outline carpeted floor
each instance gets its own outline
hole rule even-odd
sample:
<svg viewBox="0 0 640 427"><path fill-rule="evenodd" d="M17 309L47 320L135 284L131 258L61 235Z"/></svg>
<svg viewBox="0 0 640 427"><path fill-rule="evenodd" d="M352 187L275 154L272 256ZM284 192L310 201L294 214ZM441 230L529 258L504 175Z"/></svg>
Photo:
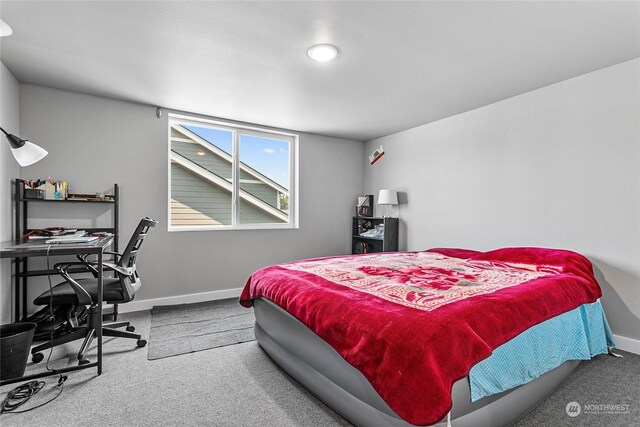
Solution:
<svg viewBox="0 0 640 427"><path fill-rule="evenodd" d="M617 358L607 355L600 355L591 360L581 363L565 382L548 398L526 415L512 425L512 427L545 426L561 427L566 426L640 426L640 356L634 354L616 350L624 358ZM578 403L581 411L574 417L567 416L567 404Z"/></svg>
<svg viewBox="0 0 640 427"><path fill-rule="evenodd" d="M254 341L152 361L147 361L147 348L137 349L133 340L106 338L104 345L105 363L103 375L96 377L94 369L70 373L63 393L57 400L41 408L22 414L4 414L0 416L1 426L104 426L108 425L171 426L347 426L351 425L314 397L277 367ZM624 359L602 356L584 364L549 398L513 426L519 427L537 426L621 426L638 425L639 413L640 356L625 353ZM598 404L629 404L630 414L584 414L586 406ZM131 321L145 338L149 335L151 314L147 311L120 316ZM74 363L73 353L77 351L78 343L58 347L54 353L57 366ZM44 390L33 398L32 405L37 404L52 396L55 377L50 377ZM564 408L571 401L579 402L583 409L579 416L570 419ZM0 387L2 399L14 385Z"/></svg>
<svg viewBox="0 0 640 427"><path fill-rule="evenodd" d="M240 306L237 298L188 304L161 306L154 307L151 311L151 324L148 353L148 359L152 360L246 342L254 340L253 326L255 321L253 310Z"/></svg>

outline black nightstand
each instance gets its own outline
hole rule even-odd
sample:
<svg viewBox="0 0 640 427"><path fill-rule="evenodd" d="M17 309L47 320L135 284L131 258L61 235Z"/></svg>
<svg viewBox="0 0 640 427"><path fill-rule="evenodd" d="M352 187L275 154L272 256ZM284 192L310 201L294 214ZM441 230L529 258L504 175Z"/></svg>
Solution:
<svg viewBox="0 0 640 427"><path fill-rule="evenodd" d="M391 217L353 217L352 222L352 254L363 253L390 252L394 252L398 251L398 233L399 219ZM381 236L367 237L362 236L363 233L376 228L376 225L384 225L384 232Z"/></svg>

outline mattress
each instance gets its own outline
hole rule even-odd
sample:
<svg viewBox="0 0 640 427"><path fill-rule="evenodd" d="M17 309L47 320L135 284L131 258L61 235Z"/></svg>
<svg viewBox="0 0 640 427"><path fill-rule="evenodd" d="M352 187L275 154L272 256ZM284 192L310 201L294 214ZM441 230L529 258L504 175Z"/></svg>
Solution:
<svg viewBox="0 0 640 427"><path fill-rule="evenodd" d="M280 365L289 360L299 360L333 384L388 417L396 417L404 424L429 425L439 422L448 415L458 420L497 400L504 401L500 393L471 403L468 374L473 366L486 359L499 347L528 329L552 318L597 300L601 293L589 261L581 255L568 251L539 248L507 248L483 253L468 250L436 249L415 253L391 253L304 260L261 269L250 277L240 299L241 304L248 306L263 299L268 300L307 330L363 378L375 397L371 402L353 391L353 385L339 383L340 378L331 378L332 369L322 368L305 349L292 347L276 328L263 327L257 310L256 336L263 347ZM549 392L548 382L531 396L543 396Z"/></svg>
<svg viewBox="0 0 640 427"><path fill-rule="evenodd" d="M335 350L287 312L267 299L258 298L253 301L256 319L255 335L259 344L278 365L308 390L337 412L357 426L375 427L380 426L407 427L412 426L400 418L382 399L362 374L342 358ZM580 361L572 360L564 363L525 385L471 403L469 377L458 380L452 388L453 406L450 417L452 424L458 427L493 427L505 425L517 419L552 393L578 365ZM446 419L435 425L446 426Z"/></svg>

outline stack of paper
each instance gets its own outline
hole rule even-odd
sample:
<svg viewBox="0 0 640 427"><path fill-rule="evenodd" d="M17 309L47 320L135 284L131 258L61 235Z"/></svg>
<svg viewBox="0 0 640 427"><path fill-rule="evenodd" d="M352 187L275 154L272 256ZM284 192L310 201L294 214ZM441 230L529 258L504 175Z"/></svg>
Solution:
<svg viewBox="0 0 640 427"><path fill-rule="evenodd" d="M94 241L98 239L98 236L62 236L60 237L53 238L46 241L47 244L66 243L86 243Z"/></svg>

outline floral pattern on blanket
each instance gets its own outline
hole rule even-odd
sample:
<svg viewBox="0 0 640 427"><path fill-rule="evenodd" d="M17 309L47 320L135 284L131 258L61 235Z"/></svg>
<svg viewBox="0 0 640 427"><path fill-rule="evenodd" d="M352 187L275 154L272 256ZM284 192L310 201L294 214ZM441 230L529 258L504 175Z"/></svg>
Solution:
<svg viewBox="0 0 640 427"><path fill-rule="evenodd" d="M501 289L518 285L543 276L562 273L562 267L501 263L485 261L476 261L450 257L435 252L420 252L418 253L373 254L356 257L337 257L289 263L280 266L286 269L302 271L316 275L339 285L370 294L394 303L426 311L430 311L442 306L471 297L495 292Z"/></svg>

